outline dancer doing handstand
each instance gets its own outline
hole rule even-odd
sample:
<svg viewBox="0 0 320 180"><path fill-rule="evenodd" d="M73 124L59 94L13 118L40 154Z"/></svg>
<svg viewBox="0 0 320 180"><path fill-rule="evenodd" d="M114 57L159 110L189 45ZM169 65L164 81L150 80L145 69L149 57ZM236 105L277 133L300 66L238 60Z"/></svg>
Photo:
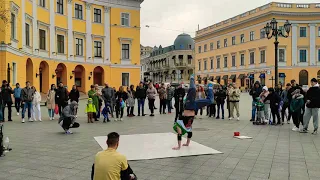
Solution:
<svg viewBox="0 0 320 180"><path fill-rule="evenodd" d="M192 135L192 124L195 116L195 112L200 108L210 105L213 103L213 85L209 83L208 90L208 95L206 99L200 99L196 101L195 99L196 95L196 89L195 84L194 75L191 75L190 80L190 87L186 98L185 107L183 113L175 123L173 127L173 128L177 134L178 142L178 146L173 148L173 150L180 150L181 146L181 144L182 136L187 133L187 142L182 146L189 146Z"/></svg>

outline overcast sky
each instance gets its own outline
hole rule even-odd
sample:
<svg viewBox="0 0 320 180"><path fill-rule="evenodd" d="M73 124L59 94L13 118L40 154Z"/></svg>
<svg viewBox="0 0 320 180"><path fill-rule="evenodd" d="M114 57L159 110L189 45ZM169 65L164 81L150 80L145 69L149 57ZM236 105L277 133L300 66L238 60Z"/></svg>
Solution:
<svg viewBox="0 0 320 180"><path fill-rule="evenodd" d="M194 37L199 23L200 29L227 19L271 2L271 0L145 0L141 5L141 44L145 46L158 46L160 45L165 46L172 45L177 35L178 35L184 32L189 34ZM319 0L277 0L278 2L295 3L319 3ZM145 26L147 25L151 26L148 28Z"/></svg>

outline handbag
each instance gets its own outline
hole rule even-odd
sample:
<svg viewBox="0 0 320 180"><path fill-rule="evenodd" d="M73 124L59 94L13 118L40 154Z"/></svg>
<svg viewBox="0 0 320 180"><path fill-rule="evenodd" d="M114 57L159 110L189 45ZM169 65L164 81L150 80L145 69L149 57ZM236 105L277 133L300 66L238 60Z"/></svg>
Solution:
<svg viewBox="0 0 320 180"><path fill-rule="evenodd" d="M59 108L57 104L55 106L54 112L55 114L59 114Z"/></svg>

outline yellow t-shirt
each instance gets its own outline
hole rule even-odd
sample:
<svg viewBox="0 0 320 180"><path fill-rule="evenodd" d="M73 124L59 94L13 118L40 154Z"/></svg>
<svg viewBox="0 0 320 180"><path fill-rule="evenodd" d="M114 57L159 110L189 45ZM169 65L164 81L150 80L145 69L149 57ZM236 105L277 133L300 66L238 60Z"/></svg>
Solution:
<svg viewBox="0 0 320 180"><path fill-rule="evenodd" d="M127 169L128 165L127 160L125 156L119 153L114 149L108 149L97 153L97 154L95 158L94 180L120 180L120 172Z"/></svg>

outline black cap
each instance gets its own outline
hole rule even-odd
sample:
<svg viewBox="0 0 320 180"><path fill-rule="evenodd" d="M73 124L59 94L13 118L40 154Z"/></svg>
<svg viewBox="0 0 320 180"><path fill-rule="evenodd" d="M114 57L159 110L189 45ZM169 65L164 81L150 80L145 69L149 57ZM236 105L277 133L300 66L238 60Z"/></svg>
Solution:
<svg viewBox="0 0 320 180"><path fill-rule="evenodd" d="M318 80L316 78L312 78L311 81L312 82L316 82L317 84Z"/></svg>

